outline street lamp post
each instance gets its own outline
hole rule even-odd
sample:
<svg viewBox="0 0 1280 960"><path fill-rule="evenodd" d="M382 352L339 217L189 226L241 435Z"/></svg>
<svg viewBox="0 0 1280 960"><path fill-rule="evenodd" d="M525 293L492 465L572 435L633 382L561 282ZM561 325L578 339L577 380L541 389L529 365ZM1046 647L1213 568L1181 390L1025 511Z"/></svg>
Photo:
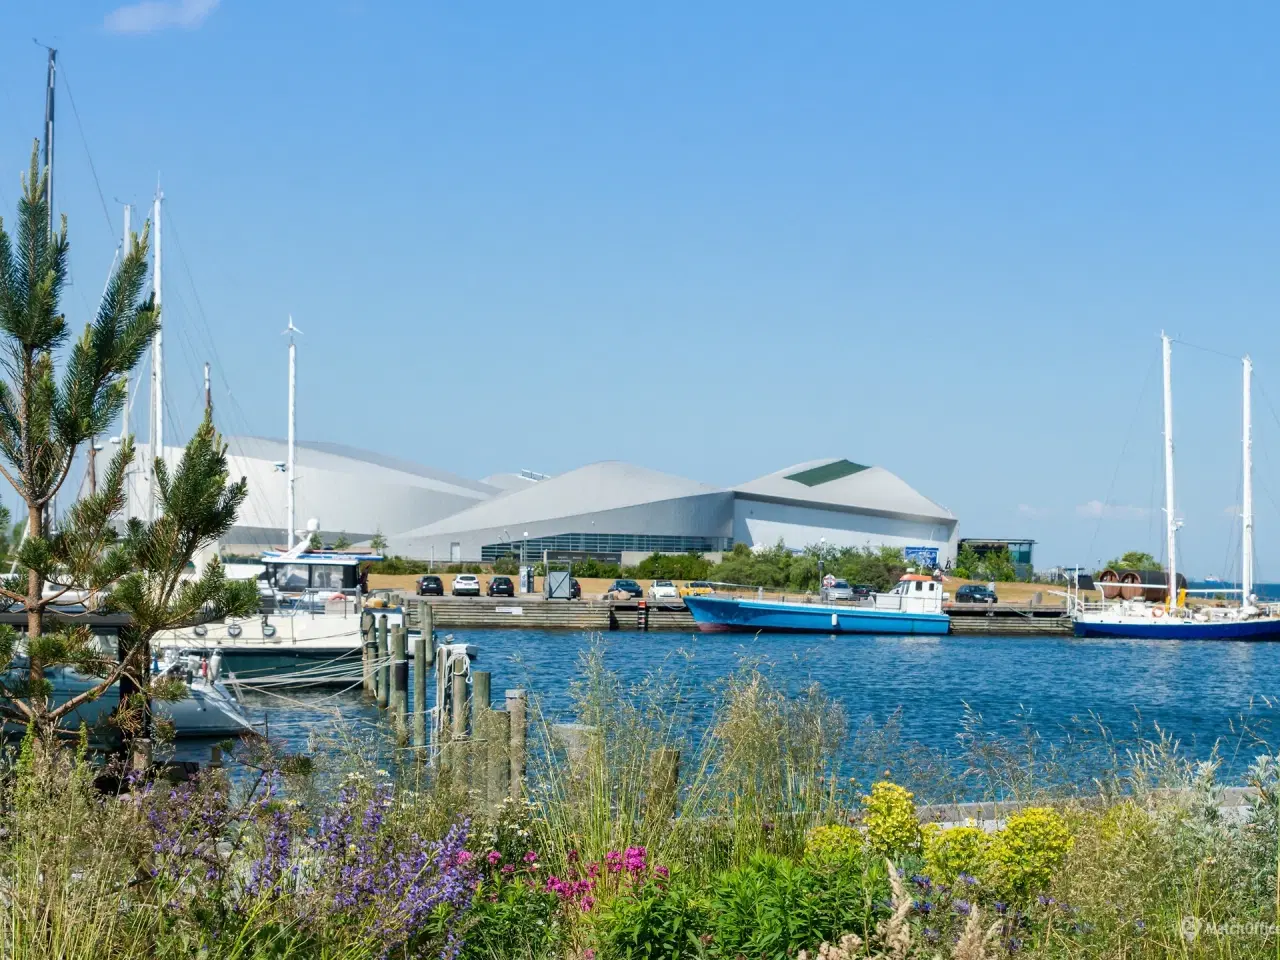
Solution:
<svg viewBox="0 0 1280 960"><path fill-rule="evenodd" d="M819 548L818 569L820 593L820 600L825 601L825 595L826 589L824 581L824 564L825 542L825 537L821 537L819 543Z"/></svg>

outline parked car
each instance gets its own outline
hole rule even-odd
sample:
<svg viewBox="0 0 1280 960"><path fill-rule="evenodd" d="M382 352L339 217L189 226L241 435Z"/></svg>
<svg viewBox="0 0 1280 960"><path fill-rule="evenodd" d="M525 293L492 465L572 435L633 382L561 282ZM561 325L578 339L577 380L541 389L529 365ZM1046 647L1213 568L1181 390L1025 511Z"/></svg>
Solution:
<svg viewBox="0 0 1280 960"><path fill-rule="evenodd" d="M433 595L436 596L443 596L444 592L443 583L440 577L435 575L425 575L419 578L417 585L417 594L421 596Z"/></svg>
<svg viewBox="0 0 1280 960"><path fill-rule="evenodd" d="M864 584L857 584L852 587L852 599L856 601L866 600L872 598L876 592L875 586Z"/></svg>
<svg viewBox="0 0 1280 960"><path fill-rule="evenodd" d="M501 596L514 597L515 593L515 588L512 580L507 576L499 575L491 578L487 588L487 595L490 597Z"/></svg>
<svg viewBox="0 0 1280 960"><path fill-rule="evenodd" d="M453 596L460 596L464 595L479 596L481 592L480 583L478 577L472 574L459 574L454 577L451 591Z"/></svg>
<svg viewBox="0 0 1280 960"><path fill-rule="evenodd" d="M706 595L714 592L714 587L710 582L704 581L692 581L680 589L680 595L685 596L691 595L696 596Z"/></svg>
<svg viewBox="0 0 1280 960"><path fill-rule="evenodd" d="M576 579L571 577L571 599L581 599L581 585Z"/></svg>
<svg viewBox="0 0 1280 960"><path fill-rule="evenodd" d="M613 581L608 590L609 593L625 593L632 598L644 598L644 589L634 579L618 579Z"/></svg>
<svg viewBox="0 0 1280 960"><path fill-rule="evenodd" d="M853 598L853 589L847 581L843 579L836 579L833 585L826 588L825 593L827 599L832 600L851 601Z"/></svg>
<svg viewBox="0 0 1280 960"><path fill-rule="evenodd" d="M957 589L955 597L956 602L985 603L998 603L998 598L994 591L985 586L977 584L964 584Z"/></svg>
<svg viewBox="0 0 1280 960"><path fill-rule="evenodd" d="M678 599L679 593L673 582L669 580L655 580L649 589L649 596L653 599Z"/></svg>

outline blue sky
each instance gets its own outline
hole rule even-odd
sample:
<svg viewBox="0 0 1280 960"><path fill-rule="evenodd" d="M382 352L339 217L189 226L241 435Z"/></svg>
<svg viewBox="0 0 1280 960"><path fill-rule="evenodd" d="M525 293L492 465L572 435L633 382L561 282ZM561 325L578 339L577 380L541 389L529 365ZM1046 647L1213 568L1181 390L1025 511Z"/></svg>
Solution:
<svg viewBox="0 0 1280 960"><path fill-rule="evenodd" d="M43 109L44 41L60 48L57 206L71 217L74 283L65 307L78 324L96 301L118 240L121 201L149 204L159 176L165 190L168 435L186 435L200 410L199 364L210 359L223 429L279 436L285 431L285 315L301 326L299 435L366 446L472 476L525 467L556 473L596 459L621 458L717 484L733 484L805 459L837 455L888 467L960 516L963 535L1036 537L1039 563L1092 562L1133 546L1160 551L1158 331L1257 362L1259 574L1280 580L1280 385L1277 76L1273 45L1280 9L1266 4L920 4L491 4L179 0L130 5L81 1L5 7L0 19L0 207L9 217ZM1239 499L1239 363L1213 353L1179 347L1174 360L1183 563L1198 574L1235 571L1232 509Z"/></svg>

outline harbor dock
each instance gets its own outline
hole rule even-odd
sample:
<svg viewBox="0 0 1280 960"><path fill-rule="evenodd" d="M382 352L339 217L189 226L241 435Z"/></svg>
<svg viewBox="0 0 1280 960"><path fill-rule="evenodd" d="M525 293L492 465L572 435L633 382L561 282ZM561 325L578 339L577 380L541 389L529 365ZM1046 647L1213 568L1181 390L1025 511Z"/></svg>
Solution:
<svg viewBox="0 0 1280 960"><path fill-rule="evenodd" d="M546 600L536 595L519 595L515 598L435 597L427 598L394 594L390 602L404 609L407 626L414 631L419 627L419 603L430 603L436 629L503 628L597 632L621 631L694 632L698 629L683 601L596 599L572 601ZM948 603L943 609L950 615L952 635L1027 635L1066 636L1072 634L1072 623L1062 604L1004 603L989 605Z"/></svg>

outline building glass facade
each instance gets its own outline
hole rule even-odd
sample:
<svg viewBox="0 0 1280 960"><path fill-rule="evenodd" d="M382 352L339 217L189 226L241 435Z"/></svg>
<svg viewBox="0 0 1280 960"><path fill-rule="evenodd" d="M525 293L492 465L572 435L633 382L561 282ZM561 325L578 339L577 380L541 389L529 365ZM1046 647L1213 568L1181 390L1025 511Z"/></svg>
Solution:
<svg viewBox="0 0 1280 960"><path fill-rule="evenodd" d="M706 553L732 550L733 538L674 535L579 533L566 533L483 545L481 549L481 562L492 562L501 557L526 557L530 559L541 558L544 552L614 555L624 552L663 553L682 553L689 552Z"/></svg>

